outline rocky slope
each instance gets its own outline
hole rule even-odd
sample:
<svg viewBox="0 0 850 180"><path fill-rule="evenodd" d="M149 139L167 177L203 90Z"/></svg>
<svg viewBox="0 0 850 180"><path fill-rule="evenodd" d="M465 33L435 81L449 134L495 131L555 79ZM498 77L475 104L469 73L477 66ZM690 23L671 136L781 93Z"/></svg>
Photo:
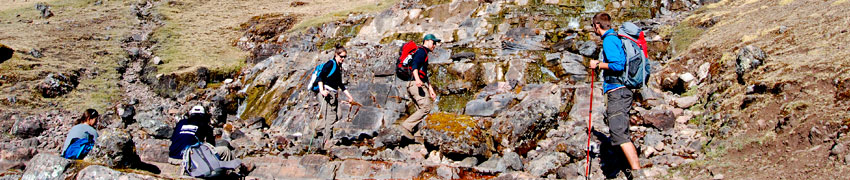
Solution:
<svg viewBox="0 0 850 180"><path fill-rule="evenodd" d="M55 72L32 66L35 70L54 73L26 73L0 76L0 86L14 98L25 96L13 89L25 88L47 100L27 97L23 104L7 98L0 114L6 117L0 150L0 168L9 169L0 176L11 179L87 179L91 178L166 179L185 178L165 159L172 126L189 107L200 104L210 108L216 135L233 146L235 155L257 166L247 179L525 179L540 178L583 179L587 138L587 116L592 112L591 179L619 176L622 153L609 145L602 114L605 105L600 82L590 87L590 73L584 64L598 54L600 40L589 31L590 16L601 11L610 12L618 22L633 21L646 31L656 69L649 86L638 91L631 130L646 172L654 179L802 178L787 172L825 177L846 174L847 149L848 89L847 64L842 43L846 40L846 2L766 1L572 1L528 0L490 1L456 0L405 0L377 13L348 13L348 17L310 27L294 27L304 19L301 14L274 13L257 15L226 34L242 34L214 42L226 42L251 54L246 59L247 65L236 73L222 73L199 64L194 70L177 73L159 74L161 38L158 28L174 26L158 10L188 6L174 1L105 2L106 6L128 14L127 26L122 28L120 41L106 41L119 50L111 60L117 64L109 73L123 100L113 100L104 113L97 146L84 161L67 161L55 155L75 115L67 108L50 107L50 98L65 99L65 94L83 93L98 68L63 65ZM429 71L439 97L433 113L418 126L425 142L417 143L389 127L413 112L412 102L393 73L398 46L409 40L417 40L431 32L445 41L431 56ZM335 144L326 145L313 137L319 106L314 94L304 87L314 66L332 57L330 49L337 44L346 45L350 59L341 67L357 104L340 104L343 120L331 125ZM28 52L17 50L3 68L21 67L23 60L37 62L38 48ZM37 9L41 18L63 18L63 13L50 17L43 6ZM44 77L43 84L33 87L21 85ZM43 114L25 111L26 107L44 107ZM805 3L820 3L831 8L818 8ZM46 51L51 64L57 52ZM781 12L784 16L768 16L769 12ZM18 21L15 26L28 26L26 22ZM305 3L292 2L292 8Z"/></svg>

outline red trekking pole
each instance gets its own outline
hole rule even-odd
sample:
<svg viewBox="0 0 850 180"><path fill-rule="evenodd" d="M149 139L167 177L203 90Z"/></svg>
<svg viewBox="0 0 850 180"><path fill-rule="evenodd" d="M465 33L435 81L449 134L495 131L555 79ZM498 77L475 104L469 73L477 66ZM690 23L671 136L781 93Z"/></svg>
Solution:
<svg viewBox="0 0 850 180"><path fill-rule="evenodd" d="M592 118L591 120L592 114L593 96L594 88L593 90L593 86L595 79L595 70L591 70L591 74L590 93L590 102L588 118L588 131L587 138L586 157L587 161L586 165L585 174L586 179L589 179L590 160L590 143L592 124Z"/></svg>

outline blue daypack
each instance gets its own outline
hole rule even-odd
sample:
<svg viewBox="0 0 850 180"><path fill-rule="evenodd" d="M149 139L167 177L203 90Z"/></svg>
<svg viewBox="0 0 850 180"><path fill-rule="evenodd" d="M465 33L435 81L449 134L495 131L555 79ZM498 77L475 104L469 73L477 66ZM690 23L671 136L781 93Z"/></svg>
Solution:
<svg viewBox="0 0 850 180"><path fill-rule="evenodd" d="M322 63L317 66L316 67L312 74L309 84L310 84L310 90L314 92L318 92L319 90L317 79L322 71L323 67L326 63ZM326 78L331 76L335 71L337 68L337 64L335 60L331 59L333 65L331 70L328 74Z"/></svg>
<svg viewBox="0 0 850 180"><path fill-rule="evenodd" d="M91 139L90 135L89 138L76 138L72 139L70 144L63 153L63 157L67 159L73 159L77 160L85 158L85 157L93 147L94 145L94 140Z"/></svg>

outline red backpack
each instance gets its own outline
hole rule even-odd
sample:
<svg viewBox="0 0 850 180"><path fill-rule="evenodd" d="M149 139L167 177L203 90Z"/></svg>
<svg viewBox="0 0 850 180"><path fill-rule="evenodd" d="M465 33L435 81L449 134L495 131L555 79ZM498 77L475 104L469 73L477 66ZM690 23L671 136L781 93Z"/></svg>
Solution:
<svg viewBox="0 0 850 180"><path fill-rule="evenodd" d="M410 81L414 79L412 75L413 75L413 69L410 63L413 59L413 55L422 47L418 46L414 41L409 41L400 47L399 54L397 61L396 76L400 79L404 81ZM425 72L419 70L420 76L424 78ZM428 57L426 56L425 62L428 63Z"/></svg>

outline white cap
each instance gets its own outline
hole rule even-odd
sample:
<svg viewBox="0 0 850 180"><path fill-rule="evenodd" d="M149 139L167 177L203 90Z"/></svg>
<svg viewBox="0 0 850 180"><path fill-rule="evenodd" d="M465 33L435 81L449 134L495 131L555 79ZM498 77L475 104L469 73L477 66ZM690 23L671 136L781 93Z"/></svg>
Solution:
<svg viewBox="0 0 850 180"><path fill-rule="evenodd" d="M192 108L189 112L189 114L204 114L205 112L203 106L198 105L193 107Z"/></svg>

